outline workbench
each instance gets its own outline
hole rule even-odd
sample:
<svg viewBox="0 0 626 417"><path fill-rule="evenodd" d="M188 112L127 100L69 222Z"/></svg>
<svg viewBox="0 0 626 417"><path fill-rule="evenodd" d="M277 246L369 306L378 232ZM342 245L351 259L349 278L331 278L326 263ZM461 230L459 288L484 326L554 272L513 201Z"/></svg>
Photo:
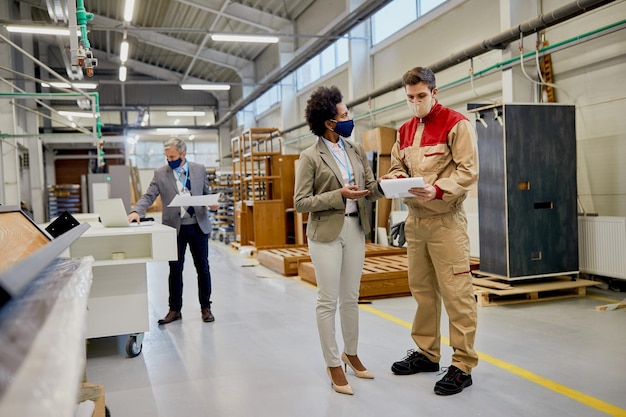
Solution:
<svg viewBox="0 0 626 417"><path fill-rule="evenodd" d="M86 338L130 335L126 345L126 352L130 358L141 354L143 337L145 332L149 331L148 297L147 284L147 262L175 260L177 256L176 229L159 223L143 226L105 228L101 223L90 222L91 227L69 247L69 257L78 258L91 255L94 259L93 270L93 281L88 300L87 329Z"/></svg>

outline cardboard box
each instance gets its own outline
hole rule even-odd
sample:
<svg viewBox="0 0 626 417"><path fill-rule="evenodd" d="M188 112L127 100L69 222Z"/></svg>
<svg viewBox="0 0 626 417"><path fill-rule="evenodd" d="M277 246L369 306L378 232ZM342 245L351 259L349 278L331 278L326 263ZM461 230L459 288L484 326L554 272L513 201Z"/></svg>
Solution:
<svg viewBox="0 0 626 417"><path fill-rule="evenodd" d="M362 137L362 142L366 152L373 151L377 152L382 155L389 155L396 139L396 130L388 127L380 127L363 132Z"/></svg>

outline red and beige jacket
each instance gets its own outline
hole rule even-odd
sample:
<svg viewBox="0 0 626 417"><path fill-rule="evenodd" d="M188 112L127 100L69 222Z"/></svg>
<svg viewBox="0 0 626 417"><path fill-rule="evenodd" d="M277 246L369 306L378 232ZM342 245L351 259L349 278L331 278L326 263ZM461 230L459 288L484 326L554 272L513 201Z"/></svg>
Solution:
<svg viewBox="0 0 626 417"><path fill-rule="evenodd" d="M431 217L458 210L462 205L468 192L478 183L478 158L476 130L469 120L460 113L445 107L437 102L428 115L420 119L415 116L401 126L391 153L391 166L388 173L396 178L405 177L423 177L424 181L437 189L437 199L423 203L412 197L403 199L411 215L422 218Z"/></svg>

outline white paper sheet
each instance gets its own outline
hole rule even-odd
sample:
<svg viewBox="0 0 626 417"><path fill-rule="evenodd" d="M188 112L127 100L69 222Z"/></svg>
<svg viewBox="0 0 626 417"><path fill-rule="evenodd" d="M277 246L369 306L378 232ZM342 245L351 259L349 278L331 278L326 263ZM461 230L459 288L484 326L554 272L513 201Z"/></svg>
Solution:
<svg viewBox="0 0 626 417"><path fill-rule="evenodd" d="M387 199L403 197L415 197L407 191L411 188L425 188L425 183L422 177L412 177L409 178L385 179L380 181L381 188L383 189L385 195Z"/></svg>
<svg viewBox="0 0 626 417"><path fill-rule="evenodd" d="M183 195L179 194L175 196L173 200L168 204L168 207L176 207L199 206L209 206L214 205L219 203L220 192L215 194L203 195Z"/></svg>

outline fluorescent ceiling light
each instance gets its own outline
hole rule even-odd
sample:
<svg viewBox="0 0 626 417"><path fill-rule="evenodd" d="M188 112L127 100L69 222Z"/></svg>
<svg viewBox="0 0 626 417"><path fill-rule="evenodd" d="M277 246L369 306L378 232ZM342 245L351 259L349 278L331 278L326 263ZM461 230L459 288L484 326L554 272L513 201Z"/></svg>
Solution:
<svg viewBox="0 0 626 417"><path fill-rule="evenodd" d="M230 85L226 84L180 84L181 88L184 90L204 90L225 91L230 90Z"/></svg>
<svg viewBox="0 0 626 417"><path fill-rule="evenodd" d="M200 116L205 116L206 112L202 111L168 111L166 112L167 116L178 117L193 116L197 116L202 117Z"/></svg>
<svg viewBox="0 0 626 417"><path fill-rule="evenodd" d="M157 128L156 131L161 134L175 134L186 133L188 132L188 128Z"/></svg>
<svg viewBox="0 0 626 417"><path fill-rule="evenodd" d="M259 43L278 43L279 38L275 36L253 35L247 35L225 34L214 34L210 36L213 41L236 42Z"/></svg>
<svg viewBox="0 0 626 417"><path fill-rule="evenodd" d="M13 25L11 26L6 26L7 31L14 33L37 34L49 35L68 36L71 34L69 28L58 27L34 26L17 26ZM80 36L80 31L77 31L78 36Z"/></svg>
<svg viewBox="0 0 626 417"><path fill-rule="evenodd" d="M42 81L41 86L49 88L49 87L64 88L71 88L69 87L84 89L95 89L99 86L98 85L97 83L72 83L71 86L67 83L61 82L51 82L47 83Z"/></svg>
<svg viewBox="0 0 626 417"><path fill-rule="evenodd" d="M120 47L120 59L122 63L126 62L128 58L129 49L129 45L127 41L125 40L121 42Z"/></svg>
<svg viewBox="0 0 626 417"><path fill-rule="evenodd" d="M120 66L119 71L119 79L121 82L125 82L127 77L127 68L124 66Z"/></svg>
<svg viewBox="0 0 626 417"><path fill-rule="evenodd" d="M133 0L126 0L124 10L124 16L123 14L124 21L129 22L132 20L134 9L134 5L135 1Z"/></svg>
<svg viewBox="0 0 626 417"><path fill-rule="evenodd" d="M83 112L63 111L59 111L58 114L67 117L88 118L95 118L95 116L93 112Z"/></svg>

